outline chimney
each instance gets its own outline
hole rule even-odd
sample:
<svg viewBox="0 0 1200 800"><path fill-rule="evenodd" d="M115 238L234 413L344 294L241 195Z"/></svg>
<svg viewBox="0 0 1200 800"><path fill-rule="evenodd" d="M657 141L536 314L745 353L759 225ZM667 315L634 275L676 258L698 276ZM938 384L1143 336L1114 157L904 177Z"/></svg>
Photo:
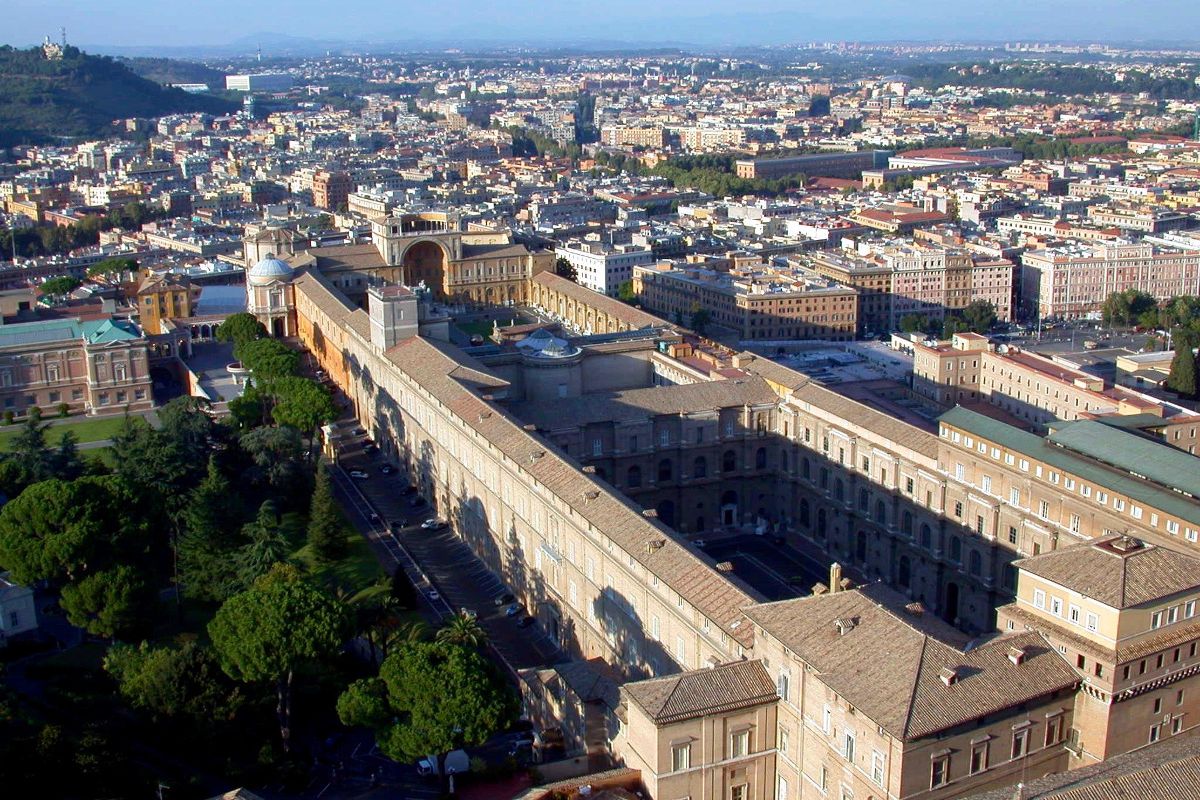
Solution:
<svg viewBox="0 0 1200 800"><path fill-rule="evenodd" d="M959 677L957 668L953 667L943 667L939 673L939 677L946 686L949 686L957 682Z"/></svg>
<svg viewBox="0 0 1200 800"><path fill-rule="evenodd" d="M830 565L830 571L829 592L832 594L841 590L842 578L842 568L839 563L835 562Z"/></svg>
<svg viewBox="0 0 1200 800"><path fill-rule="evenodd" d="M839 618L835 620L835 627L839 636L844 636L854 628L856 624L853 618Z"/></svg>
<svg viewBox="0 0 1200 800"><path fill-rule="evenodd" d="M1007 649L1007 656L1011 663L1018 665L1022 664L1026 657L1026 653L1025 648L1012 646Z"/></svg>

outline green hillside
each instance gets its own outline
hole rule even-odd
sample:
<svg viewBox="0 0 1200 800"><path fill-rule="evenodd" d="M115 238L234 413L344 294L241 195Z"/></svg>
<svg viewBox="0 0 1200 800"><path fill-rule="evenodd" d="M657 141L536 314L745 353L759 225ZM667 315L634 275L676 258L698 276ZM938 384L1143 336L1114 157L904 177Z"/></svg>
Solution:
<svg viewBox="0 0 1200 800"><path fill-rule="evenodd" d="M118 57L118 62L127 66L137 75L164 85L187 83L204 83L209 85L210 89L218 92L224 89L225 73L208 67L201 63L177 59L142 57Z"/></svg>
<svg viewBox="0 0 1200 800"><path fill-rule="evenodd" d="M136 75L125 66L107 57L92 56L68 45L61 60L46 60L40 47L23 50L0 46L0 147L21 143L39 143L62 137L94 137L112 133L112 121L132 117L155 117L188 112L228 113L236 109L236 104L214 97L187 94L181 90L168 88Z"/></svg>

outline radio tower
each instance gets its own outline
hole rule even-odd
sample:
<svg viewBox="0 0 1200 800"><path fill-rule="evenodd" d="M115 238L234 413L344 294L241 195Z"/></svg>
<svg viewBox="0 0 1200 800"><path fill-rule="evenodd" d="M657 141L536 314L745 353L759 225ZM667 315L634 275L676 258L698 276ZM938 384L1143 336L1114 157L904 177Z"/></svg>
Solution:
<svg viewBox="0 0 1200 800"><path fill-rule="evenodd" d="M67 45L66 31L65 26L60 27L61 40L61 44L64 49Z"/></svg>
<svg viewBox="0 0 1200 800"><path fill-rule="evenodd" d="M262 55L261 44L259 44L257 50L257 61L260 62L262 61Z"/></svg>

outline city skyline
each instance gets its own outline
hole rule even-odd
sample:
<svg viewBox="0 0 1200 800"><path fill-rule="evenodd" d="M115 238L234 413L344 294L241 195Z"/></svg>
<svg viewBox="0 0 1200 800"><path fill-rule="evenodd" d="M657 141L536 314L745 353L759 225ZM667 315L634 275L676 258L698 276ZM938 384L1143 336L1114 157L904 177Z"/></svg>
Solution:
<svg viewBox="0 0 1200 800"><path fill-rule="evenodd" d="M132 0L115 0L99 12L74 0L15 0L7 11L8 43L17 46L39 43L46 35L57 40L60 27L66 27L70 41L95 48L248 48L248 53L261 43L266 53L272 50L272 39L295 48L317 49L342 45L382 44L447 46L456 41L479 44L561 44L601 42L607 45L688 44L703 46L775 45L812 41L1020 41L1195 42L1180 34L1200 24L1200 10L1161 0L1138 4L1134 14L1129 3L1117 0L1089 3L1073 0L1047 6L1027 0L1010 3L1003 18L997 19L988 6L967 7L945 0L929 0L904 6L873 0L842 10L811 2L797 4L770 0L750 0L733 13L727 5L709 0L687 4L674 0L651 7L625 0L594 7L582 2L557 3L552 13L534 1L496 7L473 0L462 0L437 6L407 8L392 21L379 19L379 6L366 0L349 0L341 5L344 12L330 19L323 6L308 0L286 3L276 0L250 5L218 0L201 7L173 2L147 7Z"/></svg>

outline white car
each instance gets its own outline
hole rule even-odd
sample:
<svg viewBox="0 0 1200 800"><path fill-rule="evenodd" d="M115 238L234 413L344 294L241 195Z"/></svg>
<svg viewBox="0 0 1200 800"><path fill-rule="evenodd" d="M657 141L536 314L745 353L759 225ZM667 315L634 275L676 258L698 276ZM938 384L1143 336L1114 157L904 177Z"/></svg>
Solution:
<svg viewBox="0 0 1200 800"><path fill-rule="evenodd" d="M421 523L421 528L425 530L440 530L448 524L438 518L430 518Z"/></svg>
<svg viewBox="0 0 1200 800"><path fill-rule="evenodd" d="M350 477L359 480L367 479L369 476L367 472L360 470L354 469L356 470L350 470L349 473Z"/></svg>
<svg viewBox="0 0 1200 800"><path fill-rule="evenodd" d="M469 619L473 620L477 618L477 612L467 607L461 607L459 610L460 615Z"/></svg>

